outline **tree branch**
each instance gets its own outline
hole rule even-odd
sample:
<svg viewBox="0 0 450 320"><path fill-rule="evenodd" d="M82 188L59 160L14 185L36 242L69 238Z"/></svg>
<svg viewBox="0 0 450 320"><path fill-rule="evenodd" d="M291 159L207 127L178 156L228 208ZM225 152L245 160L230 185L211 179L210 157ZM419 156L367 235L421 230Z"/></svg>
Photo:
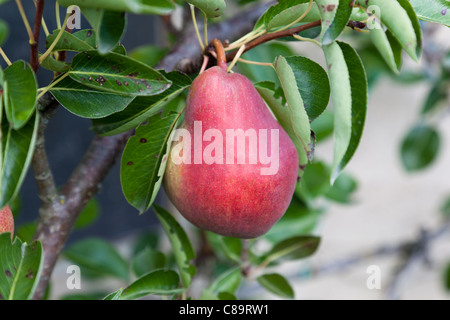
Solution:
<svg viewBox="0 0 450 320"><path fill-rule="evenodd" d="M34 238L41 240L45 251L44 265L39 283L35 293L33 299L42 299L44 295L56 262L81 211L91 198L98 192L99 186L115 163L131 133L128 132L120 135L108 137L95 137L82 160L62 189L60 193L55 197L51 186L44 184L39 185L40 197L47 201L49 194L52 200L42 206L37 230ZM158 67L167 70L177 69L189 73L193 73L201 67L201 60L202 54L197 45L195 35L192 30L183 35L170 53L159 63ZM267 4L257 6L248 11L242 13L230 20L212 26L209 31L211 38L240 37L252 29L255 21L268 6ZM50 172L44 148L39 147L34 164L38 176ZM48 108L52 109L53 103L48 100L39 107L47 114ZM185 62L179 64L180 60Z"/></svg>
<svg viewBox="0 0 450 320"><path fill-rule="evenodd" d="M37 0L36 7L36 13L35 17L33 34L34 38L34 43L31 43L30 46L31 51L30 56L30 63L31 67L34 71L36 73L39 67L39 55L38 50L40 33L43 13L45 2L44 0Z"/></svg>
<svg viewBox="0 0 450 320"><path fill-rule="evenodd" d="M319 20L303 25L289 29L277 32L271 33L266 34L252 41L246 45L244 52L246 52L266 42L277 39L292 36L301 32L321 25L321 21ZM238 51L239 50L235 50L227 55L227 61L232 61L235 57Z"/></svg>

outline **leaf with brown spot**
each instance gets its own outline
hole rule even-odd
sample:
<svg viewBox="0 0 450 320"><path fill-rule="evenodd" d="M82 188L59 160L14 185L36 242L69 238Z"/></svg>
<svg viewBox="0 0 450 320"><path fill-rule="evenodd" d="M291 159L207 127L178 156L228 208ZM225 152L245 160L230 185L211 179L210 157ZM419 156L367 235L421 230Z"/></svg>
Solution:
<svg viewBox="0 0 450 320"><path fill-rule="evenodd" d="M10 300L27 300L31 299L33 295L40 277L43 264L43 249L40 241L35 241L30 244L23 243L17 238L11 244L11 238L9 233L2 233L0 236L0 295L3 299Z"/></svg>

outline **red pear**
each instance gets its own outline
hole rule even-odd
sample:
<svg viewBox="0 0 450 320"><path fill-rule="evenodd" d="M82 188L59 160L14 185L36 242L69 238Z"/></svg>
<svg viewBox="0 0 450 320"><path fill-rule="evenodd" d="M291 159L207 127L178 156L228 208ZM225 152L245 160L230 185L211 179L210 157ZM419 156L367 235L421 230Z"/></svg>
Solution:
<svg viewBox="0 0 450 320"><path fill-rule="evenodd" d="M289 205L297 182L299 163L297 151L293 143L267 107L258 92L247 78L237 73L227 73L224 66L217 66L204 71L194 80L188 94L184 121L174 136L164 179L165 189L169 197L181 214L193 224L202 229L209 230L222 235L243 238L253 238L263 235L282 217Z"/></svg>
<svg viewBox="0 0 450 320"><path fill-rule="evenodd" d="M0 233L9 232L11 233L11 238L13 238L14 228L14 220L13 215L9 206L8 205L0 209Z"/></svg>

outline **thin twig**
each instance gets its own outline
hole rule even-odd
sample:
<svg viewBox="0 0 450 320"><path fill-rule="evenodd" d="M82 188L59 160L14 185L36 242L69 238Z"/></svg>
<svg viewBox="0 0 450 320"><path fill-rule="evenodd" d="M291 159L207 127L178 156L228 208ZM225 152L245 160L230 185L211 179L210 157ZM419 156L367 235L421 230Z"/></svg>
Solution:
<svg viewBox="0 0 450 320"><path fill-rule="evenodd" d="M293 35L298 33L321 25L321 21L319 20L303 25L289 29L277 32L262 35L262 36L254 40L247 44L245 49L243 53L248 51L266 42L276 39L293 36ZM227 61L233 61L239 50L237 50L227 54Z"/></svg>

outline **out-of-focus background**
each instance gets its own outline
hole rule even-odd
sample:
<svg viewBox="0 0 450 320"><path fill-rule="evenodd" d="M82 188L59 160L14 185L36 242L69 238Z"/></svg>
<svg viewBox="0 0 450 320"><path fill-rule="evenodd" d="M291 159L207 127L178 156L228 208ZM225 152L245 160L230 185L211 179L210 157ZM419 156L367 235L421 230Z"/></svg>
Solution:
<svg viewBox="0 0 450 320"><path fill-rule="evenodd" d="M444 272L450 260L450 232L439 237L431 242L424 260L420 253L417 261L413 259L406 263L400 245L417 242L421 235L427 237L442 225L441 207L450 195L450 101L445 102L447 110L430 120L439 132L440 146L436 160L427 168L413 172L407 172L402 164L400 149L405 136L420 121L420 113L430 91L434 70L430 61L438 53L450 51L450 28L424 23L426 53L418 65L405 56L402 76L377 75L378 64L374 64L368 76L372 77L366 125L359 149L345 171L358 183L349 204L327 202L315 232L323 237L318 252L308 260L283 265L282 273L293 282L297 299L378 299L393 298L416 299L448 299L449 295L444 286ZM101 214L90 227L74 232L69 242L92 236L113 240L125 255L129 254L127 244L134 241L136 235L154 226L156 222L152 212L141 215L126 202L121 190L117 164L107 178L97 199ZM62 184L76 165L87 148L93 134L89 130L90 122L74 116L60 107L47 130L47 150L57 183ZM130 51L141 45L152 43L165 44L163 25L158 18L130 15L123 45ZM11 59L28 59L27 37L14 2L1 6L0 17L9 23L12 35L4 47ZM22 189L20 201L20 214L17 220L19 227L37 219L39 204L35 184L30 173ZM62 258L55 271L51 298L57 298L73 293L66 288L66 266L71 263ZM293 50L324 65L323 53L313 44L304 42L294 45ZM333 150L332 138L318 144L315 157L327 163L331 162ZM277 298L260 291L250 283L241 290L240 296L251 298ZM95 282L83 286L83 291L100 290L102 286L115 290L121 281ZM381 288L369 289L367 283L372 273L371 266L380 271ZM55 29L53 7L48 5L44 14L50 30ZM34 7L30 0L23 3L31 21ZM48 83L51 75L40 70L39 83ZM346 33L347 40L358 43L358 38ZM365 62L372 63L370 55L362 56ZM418 75L428 74L426 78L415 81ZM82 28L88 27L87 21L83 21ZM167 201L162 193L160 202Z"/></svg>

